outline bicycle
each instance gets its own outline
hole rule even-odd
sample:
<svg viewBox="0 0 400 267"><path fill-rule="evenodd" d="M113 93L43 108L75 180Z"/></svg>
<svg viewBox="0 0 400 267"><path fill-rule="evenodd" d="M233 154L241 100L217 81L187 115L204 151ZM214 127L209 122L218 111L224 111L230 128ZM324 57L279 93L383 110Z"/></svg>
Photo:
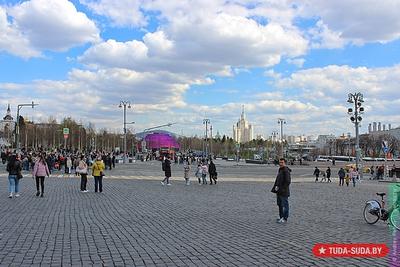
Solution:
<svg viewBox="0 0 400 267"><path fill-rule="evenodd" d="M397 191L397 198L391 207L387 210L385 208L385 204L384 197L387 193L377 193L375 194L381 197L381 203L377 200L370 200L366 202L363 213L365 221L369 224L375 224L379 220L387 221L389 219L390 224L400 231L400 191ZM400 184L395 186L400 187Z"/></svg>

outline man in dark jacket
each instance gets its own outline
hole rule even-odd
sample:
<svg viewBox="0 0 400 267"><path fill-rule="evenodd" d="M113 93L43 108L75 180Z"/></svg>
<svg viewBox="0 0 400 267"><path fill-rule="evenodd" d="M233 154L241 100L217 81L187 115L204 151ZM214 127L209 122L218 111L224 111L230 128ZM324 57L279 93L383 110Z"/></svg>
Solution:
<svg viewBox="0 0 400 267"><path fill-rule="evenodd" d="M289 205L288 198L290 195L290 191L289 187L291 182L291 177L290 173L291 171L286 165L286 161L283 157L279 161L279 165L280 167L273 187L271 192L276 193L277 197L277 204L279 208L279 219L277 219L277 223L286 223L289 215Z"/></svg>
<svg viewBox="0 0 400 267"><path fill-rule="evenodd" d="M212 185L214 180L215 185L217 182L217 174L216 167L212 160L210 160L209 167L208 172L209 170L210 185Z"/></svg>
<svg viewBox="0 0 400 267"><path fill-rule="evenodd" d="M167 184L166 185L169 186L171 185L169 180L171 176L171 163L169 159L169 156L167 156L162 164L162 168L165 173L165 177L161 183L164 186L166 181Z"/></svg>
<svg viewBox="0 0 400 267"><path fill-rule="evenodd" d="M331 182L331 178L330 180L331 175L331 171L330 167L327 167L326 174L326 176L328 180L328 182Z"/></svg>
<svg viewBox="0 0 400 267"><path fill-rule="evenodd" d="M315 176L316 177L315 182L318 182L318 180L320 173L320 169L319 171L318 167L315 167L314 173L313 173Z"/></svg>
<svg viewBox="0 0 400 267"><path fill-rule="evenodd" d="M339 182L339 186L343 186L344 184L345 174L346 176L345 170L342 168L340 168L339 172L338 170Z"/></svg>

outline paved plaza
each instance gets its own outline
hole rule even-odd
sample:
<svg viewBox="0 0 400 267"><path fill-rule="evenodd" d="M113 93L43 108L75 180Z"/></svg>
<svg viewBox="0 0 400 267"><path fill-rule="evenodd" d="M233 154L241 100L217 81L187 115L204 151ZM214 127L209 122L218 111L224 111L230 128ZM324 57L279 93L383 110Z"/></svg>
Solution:
<svg viewBox="0 0 400 267"><path fill-rule="evenodd" d="M335 178L332 183L314 183L312 175L313 166L293 167L290 203L291 212L288 223L282 225L275 222L278 212L275 197L270 191L278 167L272 166L254 166L217 162L219 181L216 186L201 186L192 179L192 186L184 186L182 166L173 166L172 187L161 186L162 173L160 162L136 162L107 172L104 181L104 193L93 193L94 179L89 179L89 193L79 193L79 179L72 175L68 177L56 172L50 178L46 178L44 199L36 197L33 179L27 174L21 181L21 194L19 198L8 199L7 187L8 183L4 167L0 166L0 266L211 266L400 266L400 258L366 259L345 258L333 259L321 259L313 256L312 248L315 243L385 243L392 249L394 237L388 226L381 222L371 226L363 222L362 211L365 201L375 197L375 191L387 192L388 184L374 181L364 181L356 187L339 187Z"/></svg>

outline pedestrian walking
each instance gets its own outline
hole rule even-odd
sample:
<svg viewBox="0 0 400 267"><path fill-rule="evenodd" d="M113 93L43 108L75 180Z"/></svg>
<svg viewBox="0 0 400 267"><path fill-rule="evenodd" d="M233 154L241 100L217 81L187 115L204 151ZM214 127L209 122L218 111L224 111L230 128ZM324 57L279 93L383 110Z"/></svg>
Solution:
<svg viewBox="0 0 400 267"><path fill-rule="evenodd" d="M327 167L327 168L326 172L325 170L326 176L328 180L327 182L329 183L332 182L330 178L331 176L331 171L330 167Z"/></svg>
<svg viewBox="0 0 400 267"><path fill-rule="evenodd" d="M339 171L338 170L339 182L339 186L343 186L344 184L345 177L346 175L345 170L341 167Z"/></svg>
<svg viewBox="0 0 400 267"><path fill-rule="evenodd" d="M378 167L377 165L378 170L377 168L377 176L378 178L376 179L380 180L379 179L383 180L384 178L384 166L382 165Z"/></svg>
<svg viewBox="0 0 400 267"><path fill-rule="evenodd" d="M217 182L217 174L216 167L212 160L210 160L209 169L208 169L210 181L210 185L212 185L214 180L214 184L218 183Z"/></svg>
<svg viewBox="0 0 400 267"><path fill-rule="evenodd" d="M357 169L351 168L349 176L353 183L353 187L355 187L356 184L356 180L360 179L359 178L358 167Z"/></svg>
<svg viewBox="0 0 400 267"><path fill-rule="evenodd" d="M345 181L348 188L350 180L350 175L348 169L346 172Z"/></svg>
<svg viewBox="0 0 400 267"><path fill-rule="evenodd" d="M374 166L371 166L370 169L370 178L368 179L372 180L370 179L374 180L375 179L374 176Z"/></svg>
<svg viewBox="0 0 400 267"><path fill-rule="evenodd" d="M168 157L167 155L162 164L162 170L164 171L165 177L161 183L163 186L166 182L167 187L171 185L170 181L171 173L171 163L169 159L169 155Z"/></svg>
<svg viewBox="0 0 400 267"><path fill-rule="evenodd" d="M95 184L95 192L101 192L103 191L102 182L104 174L105 166L105 165L101 157L102 156L98 156L96 160L93 164L92 169L92 174L94 178Z"/></svg>
<svg viewBox="0 0 400 267"><path fill-rule="evenodd" d="M14 154L12 155L11 155L7 164L6 169L9 174L8 176L9 184L9 198L12 198L14 193L16 198L20 196L19 191L19 182L22 177L21 170L22 172L22 165L21 163L15 154Z"/></svg>
<svg viewBox="0 0 400 267"><path fill-rule="evenodd" d="M202 168L201 164L198 164L197 169L195 175L198 179L199 184L201 185L202 175Z"/></svg>
<svg viewBox="0 0 400 267"><path fill-rule="evenodd" d="M320 169L319 171L318 167L315 167L315 169L313 175L315 175L316 179L315 178L315 182L318 182L319 177L320 173Z"/></svg>
<svg viewBox="0 0 400 267"><path fill-rule="evenodd" d="M322 177L320 181L321 182L325 181L326 179L326 175L325 171L320 171L320 174Z"/></svg>
<svg viewBox="0 0 400 267"><path fill-rule="evenodd" d="M32 177L34 177L36 182L36 190L37 190L36 194L37 198L40 194L40 197L44 197L44 184L45 176L49 177L50 173L46 160L44 155L40 155L34 166L33 172L32 173ZM42 190L39 190L39 182L40 184L40 189Z"/></svg>
<svg viewBox="0 0 400 267"><path fill-rule="evenodd" d="M79 163L77 167L77 171L80 175L81 176L80 191L83 192L88 192L87 187L87 183L88 167L85 157L82 155L80 159Z"/></svg>
<svg viewBox="0 0 400 267"><path fill-rule="evenodd" d="M289 203L288 199L290 195L291 171L286 165L286 161L283 157L279 161L279 168L277 176L273 187L271 191L276 194L277 198L277 204L279 208L279 217L277 220L278 223L283 223L287 222L289 215Z"/></svg>
<svg viewBox="0 0 400 267"><path fill-rule="evenodd" d="M112 164L113 168L115 168L116 158L114 153L112 156Z"/></svg>
<svg viewBox="0 0 400 267"><path fill-rule="evenodd" d="M3 166L5 164L7 159L7 155L6 155L5 151L1 151L1 159Z"/></svg>
<svg viewBox="0 0 400 267"><path fill-rule="evenodd" d="M207 163L204 159L202 166L202 183L203 185L207 184L207 181L208 167Z"/></svg>
<svg viewBox="0 0 400 267"><path fill-rule="evenodd" d="M190 184L190 166L188 161L185 161L184 164L184 177L186 186L189 186Z"/></svg>
<svg viewBox="0 0 400 267"><path fill-rule="evenodd" d="M79 159L77 155L75 158L75 155L72 159L73 165L73 167L75 171L75 176L80 176L80 173L78 172L78 168L80 160Z"/></svg>

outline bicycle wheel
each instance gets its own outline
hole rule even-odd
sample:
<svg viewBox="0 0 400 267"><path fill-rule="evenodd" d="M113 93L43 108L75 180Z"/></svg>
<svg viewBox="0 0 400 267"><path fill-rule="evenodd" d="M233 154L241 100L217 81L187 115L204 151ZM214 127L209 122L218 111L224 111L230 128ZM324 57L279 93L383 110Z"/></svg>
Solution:
<svg viewBox="0 0 400 267"><path fill-rule="evenodd" d="M400 231L400 208L399 206L393 210L390 215L390 221L393 226L398 230Z"/></svg>
<svg viewBox="0 0 400 267"><path fill-rule="evenodd" d="M379 214L380 206L378 202L374 201L370 201L366 203L363 213L365 221L369 224L375 224L379 219Z"/></svg>

